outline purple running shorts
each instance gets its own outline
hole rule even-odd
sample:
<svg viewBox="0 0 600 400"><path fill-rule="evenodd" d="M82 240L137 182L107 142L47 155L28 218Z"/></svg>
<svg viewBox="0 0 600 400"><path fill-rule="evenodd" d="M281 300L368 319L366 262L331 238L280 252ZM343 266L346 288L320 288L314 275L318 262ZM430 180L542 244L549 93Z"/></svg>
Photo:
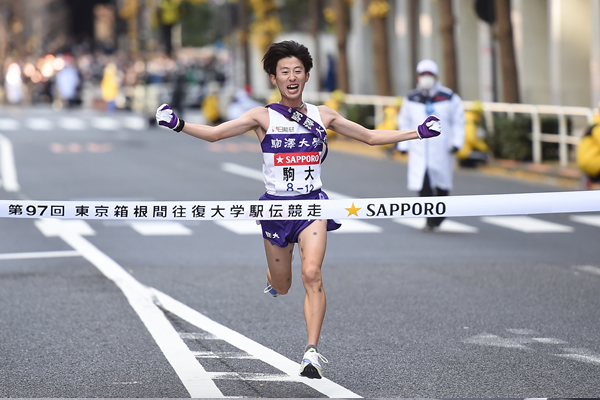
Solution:
<svg viewBox="0 0 600 400"><path fill-rule="evenodd" d="M285 247L291 243L297 243L299 233L312 223L314 220L262 220L260 221L264 238L268 240L272 243L280 247ZM276 196L266 193L261 196L259 200L306 200L329 199L325 192L318 190L305 195L289 196ZM330 219L327 222L327 231L332 231L340 228L342 224Z"/></svg>

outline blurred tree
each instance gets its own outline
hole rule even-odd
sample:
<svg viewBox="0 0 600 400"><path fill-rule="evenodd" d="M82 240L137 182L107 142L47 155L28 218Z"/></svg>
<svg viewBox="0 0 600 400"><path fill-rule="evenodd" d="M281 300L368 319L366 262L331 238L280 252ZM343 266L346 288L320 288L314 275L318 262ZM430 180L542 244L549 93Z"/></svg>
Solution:
<svg viewBox="0 0 600 400"><path fill-rule="evenodd" d="M419 60L418 57L418 50L419 28L419 0L408 0L408 16L409 38L409 50L411 67L410 70L411 78L411 82L416 82L416 66Z"/></svg>
<svg viewBox="0 0 600 400"><path fill-rule="evenodd" d="M182 42L182 46L187 47L200 47L212 44L218 39L218 35L215 26L217 22L213 7L206 1L199 2L199 1L194 2L184 1L181 6Z"/></svg>
<svg viewBox="0 0 600 400"><path fill-rule="evenodd" d="M138 0L123 0L118 11L119 17L126 21L127 25L127 34L129 41L129 50L130 54L134 59L139 55L138 26L138 15L139 7Z"/></svg>
<svg viewBox="0 0 600 400"><path fill-rule="evenodd" d="M158 5L159 11L159 18L165 47L165 51L168 57L171 57L172 53L172 34L173 26L180 21L180 10L181 0L161 0Z"/></svg>
<svg viewBox="0 0 600 400"><path fill-rule="evenodd" d="M375 74L377 90L377 95L387 96L391 95L391 80L389 62L389 57L387 27L387 16L390 6L387 0L370 0L368 8L368 14L371 22L374 54L374 58Z"/></svg>
<svg viewBox="0 0 600 400"><path fill-rule="evenodd" d="M320 47L320 40L319 36L321 16L322 0L310 0L309 5L309 11L310 19L309 30L314 42L315 47L313 51L314 65L313 79L316 79L318 86L318 91L322 91L323 84L320 64L320 56L321 52Z"/></svg>
<svg viewBox="0 0 600 400"><path fill-rule="evenodd" d="M248 90L251 81L250 66L250 56L248 44L249 28L249 24L248 15L249 11L248 6L248 0L238 0L237 16L238 32L238 40L240 45L242 56L242 60L244 67L244 79L243 84Z"/></svg>
<svg viewBox="0 0 600 400"><path fill-rule="evenodd" d="M254 22L250 25L251 39L260 49L264 53L271 43L272 43L276 36L282 32L282 28L278 13L278 6L276 0L249 0L250 4L255 16Z"/></svg>
<svg viewBox="0 0 600 400"><path fill-rule="evenodd" d="M443 46L444 74L445 79L444 86L448 87L456 93L458 90L456 57L456 52L454 32L454 17L452 7L452 0L439 0L441 20L441 33Z"/></svg>
<svg viewBox="0 0 600 400"><path fill-rule="evenodd" d="M497 37L500 45L500 51L501 67L503 82L503 101L510 103L520 103L520 98L515 54L512 28L510 16L511 15L510 0L494 0L495 8Z"/></svg>
<svg viewBox="0 0 600 400"><path fill-rule="evenodd" d="M337 74L336 81L338 89L345 93L349 93L349 79L346 48L348 31L348 0L334 0L334 6L333 13L326 14L326 18L329 17L329 19L334 18L337 42L337 52L338 56L337 65Z"/></svg>

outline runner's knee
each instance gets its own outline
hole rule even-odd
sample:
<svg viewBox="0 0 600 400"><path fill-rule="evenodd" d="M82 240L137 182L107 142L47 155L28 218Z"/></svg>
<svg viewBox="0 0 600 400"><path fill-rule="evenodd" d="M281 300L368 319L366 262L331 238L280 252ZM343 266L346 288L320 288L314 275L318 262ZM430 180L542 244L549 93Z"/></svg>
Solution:
<svg viewBox="0 0 600 400"><path fill-rule="evenodd" d="M319 267L315 265L316 266L303 266L302 272L302 276L303 282L306 286L322 286L322 278L321 271Z"/></svg>

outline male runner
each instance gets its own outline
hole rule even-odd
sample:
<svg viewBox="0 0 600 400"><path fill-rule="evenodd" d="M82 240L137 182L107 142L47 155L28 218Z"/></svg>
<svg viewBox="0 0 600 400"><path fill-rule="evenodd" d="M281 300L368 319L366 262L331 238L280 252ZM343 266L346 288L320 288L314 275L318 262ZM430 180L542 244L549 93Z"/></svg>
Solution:
<svg viewBox="0 0 600 400"><path fill-rule="evenodd" d="M321 189L320 173L327 136L318 136L325 129L331 129L343 135L371 145L385 145L418 138L422 139L438 136L442 130L438 117L431 116L415 129L402 131L382 130L369 130L360 125L346 119L332 109L323 105L317 106L303 102L302 95L313 64L311 55L306 47L294 41L285 41L271 44L263 58L263 66L273 85L277 86L281 96L280 104L293 116L289 119L276 110L278 105L252 108L238 118L213 127L186 123L177 117L169 105L164 104L158 108L156 115L158 124L206 141L212 142L240 135L252 130L256 133L263 152L263 174L267 192L260 199L328 199ZM327 243L327 231L336 229L340 226L332 220L312 220L261 221L268 268L266 293L276 296L286 294L291 287L292 267L292 256L295 243L299 244L302 278L305 290L304 310L307 332L307 344L301 364L300 375L310 378L320 379L322 375L321 361L328 361L318 353L317 347L326 308L326 300L321 273ZM300 125L297 121L307 117Z"/></svg>

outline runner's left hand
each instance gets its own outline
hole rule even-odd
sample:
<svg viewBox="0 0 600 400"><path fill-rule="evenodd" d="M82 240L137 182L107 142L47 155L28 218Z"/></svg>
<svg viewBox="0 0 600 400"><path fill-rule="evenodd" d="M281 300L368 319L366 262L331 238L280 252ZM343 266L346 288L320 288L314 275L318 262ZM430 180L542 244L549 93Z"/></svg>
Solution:
<svg viewBox="0 0 600 400"><path fill-rule="evenodd" d="M441 123L439 118L434 115L430 115L432 116L427 117L425 121L420 125L419 125L417 129L417 133L420 139L429 138L435 137L441 134Z"/></svg>

